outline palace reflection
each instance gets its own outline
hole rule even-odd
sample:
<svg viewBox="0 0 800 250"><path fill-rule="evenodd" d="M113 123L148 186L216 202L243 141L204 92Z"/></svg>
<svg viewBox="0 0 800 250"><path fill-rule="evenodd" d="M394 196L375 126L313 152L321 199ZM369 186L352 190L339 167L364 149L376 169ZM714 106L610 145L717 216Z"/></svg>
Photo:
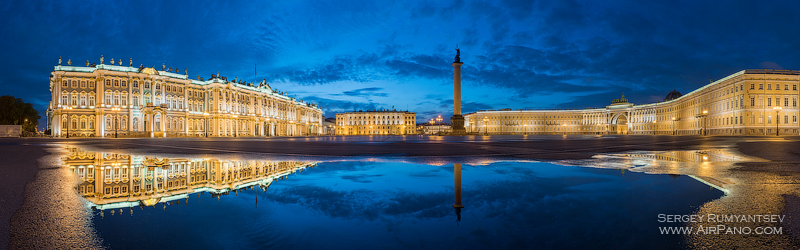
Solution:
<svg viewBox="0 0 800 250"><path fill-rule="evenodd" d="M153 206L159 203L174 201L179 204L181 199L187 199L189 194L207 192L216 197L248 188L258 187L264 189L276 181L285 178L291 174L316 166L318 162L272 161L258 160L226 160L203 158L154 158L123 154L90 152L70 147L69 154L64 160L64 167L68 168L80 178L80 183L76 187L77 192L90 202L92 207L100 210L120 208L129 208L135 206Z"/></svg>

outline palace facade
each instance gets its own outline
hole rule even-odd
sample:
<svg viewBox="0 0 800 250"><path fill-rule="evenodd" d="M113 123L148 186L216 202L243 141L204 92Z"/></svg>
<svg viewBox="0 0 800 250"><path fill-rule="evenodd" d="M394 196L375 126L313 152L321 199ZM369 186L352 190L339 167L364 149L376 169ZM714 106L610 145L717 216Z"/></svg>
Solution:
<svg viewBox="0 0 800 250"><path fill-rule="evenodd" d="M364 111L360 110L352 112L340 113L336 114L336 135L403 135L416 134L416 113L412 112L383 109L379 110L370 110Z"/></svg>
<svg viewBox="0 0 800 250"><path fill-rule="evenodd" d="M511 110L511 109L480 111L464 115L467 131L474 134L640 134L667 135L798 135L798 100L800 80L800 71L789 70L747 69L711 83L684 95L674 91L661 102L649 104L635 105L623 97L614 101L604 108L596 108L573 110Z"/></svg>
<svg viewBox="0 0 800 250"><path fill-rule="evenodd" d="M158 137L211 136L215 137L234 136L295 136L320 134L323 117L323 111L314 104L293 98L272 89L265 81L255 84L235 79L231 81L217 74L206 80L198 75L196 79L190 79L185 68L182 74L176 69L158 71L153 68L122 66L121 59L119 66L103 64L101 58L101 64L83 67L57 65L51 74L49 84L52 97L48 111L49 126L54 136L67 137Z"/></svg>

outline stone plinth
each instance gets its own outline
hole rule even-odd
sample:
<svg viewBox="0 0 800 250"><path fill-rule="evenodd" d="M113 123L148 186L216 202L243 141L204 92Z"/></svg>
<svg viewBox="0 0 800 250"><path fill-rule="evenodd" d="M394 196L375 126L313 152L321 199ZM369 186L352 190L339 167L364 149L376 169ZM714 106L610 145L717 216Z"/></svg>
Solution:
<svg viewBox="0 0 800 250"><path fill-rule="evenodd" d="M465 121L463 116L459 114L458 114L451 117L451 125L452 131L451 135L465 135L466 131L464 125Z"/></svg>

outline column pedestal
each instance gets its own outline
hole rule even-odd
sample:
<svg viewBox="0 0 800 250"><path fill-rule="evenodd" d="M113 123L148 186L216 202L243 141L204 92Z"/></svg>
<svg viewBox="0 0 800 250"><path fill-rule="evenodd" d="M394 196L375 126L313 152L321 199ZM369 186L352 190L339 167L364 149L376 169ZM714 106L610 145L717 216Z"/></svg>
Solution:
<svg viewBox="0 0 800 250"><path fill-rule="evenodd" d="M451 135L465 135L466 131L464 125L465 121L463 116L459 114L454 115L450 118L452 130Z"/></svg>

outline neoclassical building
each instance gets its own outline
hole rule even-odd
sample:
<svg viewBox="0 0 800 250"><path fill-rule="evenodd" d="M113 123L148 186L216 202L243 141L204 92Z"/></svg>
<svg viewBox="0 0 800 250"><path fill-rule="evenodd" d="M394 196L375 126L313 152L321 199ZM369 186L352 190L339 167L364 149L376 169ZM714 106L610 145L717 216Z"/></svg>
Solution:
<svg viewBox="0 0 800 250"><path fill-rule="evenodd" d="M403 135L416 134L416 113L412 112L383 109L377 110L369 110L363 111L361 110L336 114L336 135Z"/></svg>
<svg viewBox="0 0 800 250"><path fill-rule="evenodd" d="M604 108L596 108L573 110L513 110L509 109L480 111L464 115L467 132L482 134L640 134L675 135L798 135L798 86L800 82L800 71L789 70L747 69L736 73L711 83L684 95L674 91L661 102L649 104L635 105L623 97L614 101Z"/></svg>
<svg viewBox="0 0 800 250"><path fill-rule="evenodd" d="M190 79L185 68L183 74L178 74L179 70L168 70L142 67L123 66L121 59L118 66L112 61L110 65L102 64L102 56L100 65L72 66L62 66L60 62L51 73L49 84L52 97L48 111L49 126L54 136L67 137L144 137L211 136L215 137L234 136L295 136L320 134L323 112L318 106L286 95L271 88L265 81L255 84L235 79L231 81L217 74L206 80L198 75L196 79Z"/></svg>

